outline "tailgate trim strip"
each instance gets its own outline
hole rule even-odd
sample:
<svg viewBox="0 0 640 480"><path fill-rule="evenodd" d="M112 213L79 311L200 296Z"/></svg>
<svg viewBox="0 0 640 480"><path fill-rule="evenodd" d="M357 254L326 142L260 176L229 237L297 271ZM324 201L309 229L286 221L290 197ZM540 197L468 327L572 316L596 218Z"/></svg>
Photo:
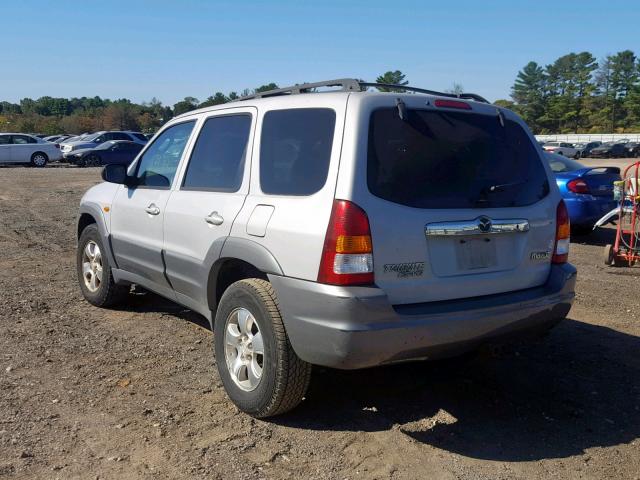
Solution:
<svg viewBox="0 0 640 480"><path fill-rule="evenodd" d="M438 222L426 224L425 229L425 235L428 237L451 236L484 235L497 234L518 233L527 232L530 227L528 220L524 219L491 219L485 216L480 216L473 220L464 221L442 222Z"/></svg>

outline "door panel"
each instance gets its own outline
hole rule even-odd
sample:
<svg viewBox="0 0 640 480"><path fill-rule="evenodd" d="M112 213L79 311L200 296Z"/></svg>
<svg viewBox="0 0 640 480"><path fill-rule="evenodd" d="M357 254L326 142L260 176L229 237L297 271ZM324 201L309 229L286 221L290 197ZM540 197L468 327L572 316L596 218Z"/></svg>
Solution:
<svg viewBox="0 0 640 480"><path fill-rule="evenodd" d="M226 110L204 120L201 127L188 163L180 181L180 189L173 191L166 208L164 235L166 274L177 293L188 297L203 305L207 305L206 288L210 266L218 257L225 238L229 235L233 222L241 209L248 191L250 147L255 121L254 109L243 108Z"/></svg>
<svg viewBox="0 0 640 480"><path fill-rule="evenodd" d="M9 144L4 144L0 143L0 162L11 162L11 150L12 146Z"/></svg>
<svg viewBox="0 0 640 480"><path fill-rule="evenodd" d="M113 204L111 212L111 229L113 250L119 268L141 276L158 285L166 288L171 287L164 276L164 263L162 258L164 210L171 190L148 189L142 188L130 189L123 186L118 192Z"/></svg>
<svg viewBox="0 0 640 480"><path fill-rule="evenodd" d="M111 218L111 229L113 250L119 268L147 279L151 283L165 289L172 288L164 273L163 244L163 225L166 204L171 194L171 186L195 124L194 120L180 123L169 126L158 135L133 168L137 184L136 188L121 187L113 203Z"/></svg>
<svg viewBox="0 0 640 480"><path fill-rule="evenodd" d="M206 281L208 277L210 262L216 260L222 244L221 240L228 236L234 220L242 206L246 193L231 193L180 191L174 191L168 203L165 214L165 251L166 273L176 291L202 303L206 303ZM216 258L206 261L211 254Z"/></svg>

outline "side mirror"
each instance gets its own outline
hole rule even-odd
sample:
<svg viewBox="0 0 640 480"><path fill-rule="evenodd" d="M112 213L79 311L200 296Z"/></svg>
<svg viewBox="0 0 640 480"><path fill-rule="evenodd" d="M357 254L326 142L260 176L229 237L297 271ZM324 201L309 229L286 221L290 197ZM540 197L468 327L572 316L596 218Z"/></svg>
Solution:
<svg viewBox="0 0 640 480"><path fill-rule="evenodd" d="M135 185L135 178L127 176L127 166L119 164L106 164L102 171L102 179L107 182L112 183L125 185L131 187Z"/></svg>

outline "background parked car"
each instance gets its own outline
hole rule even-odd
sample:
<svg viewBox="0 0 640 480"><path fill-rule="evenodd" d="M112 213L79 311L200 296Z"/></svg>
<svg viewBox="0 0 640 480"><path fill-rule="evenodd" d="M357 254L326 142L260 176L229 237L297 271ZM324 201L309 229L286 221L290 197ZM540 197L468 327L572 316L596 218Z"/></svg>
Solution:
<svg viewBox="0 0 640 480"><path fill-rule="evenodd" d="M590 154L591 150L603 144L599 141L594 141L592 142L583 142L574 144L574 149L575 147L578 152L577 158L587 158Z"/></svg>
<svg viewBox="0 0 640 480"><path fill-rule="evenodd" d="M577 158L578 154L578 150L568 143L564 142L554 141L550 141L552 142L547 142L543 145L543 149L548 152L557 154L573 158Z"/></svg>
<svg viewBox="0 0 640 480"><path fill-rule="evenodd" d="M623 158L627 156L626 143L612 142L607 142L599 147L592 149L590 153L590 157L597 158Z"/></svg>
<svg viewBox="0 0 640 480"><path fill-rule="evenodd" d="M54 135L48 136L43 138L43 140L53 143L61 143L66 140L72 137L72 135L62 134L57 134L59 135Z"/></svg>
<svg viewBox="0 0 640 480"><path fill-rule="evenodd" d="M630 142L625 145L625 146L627 150L627 157L640 157L640 143L636 142Z"/></svg>
<svg viewBox="0 0 640 480"><path fill-rule="evenodd" d="M556 176L556 181L566 205L570 216L571 226L575 233L588 233L592 228L595 222L605 214L617 206L617 202L613 198L613 182L620 179L620 169L616 167L587 167L580 163L560 155L547 153L545 156Z"/></svg>
<svg viewBox="0 0 640 480"><path fill-rule="evenodd" d="M100 131L82 138L81 140L75 141L66 141L61 144L61 149L64 154L77 150L88 148L93 148L107 141L114 140L126 140L145 145L148 140L142 133L129 131Z"/></svg>
<svg viewBox="0 0 640 480"><path fill-rule="evenodd" d="M40 138L28 134L10 133L2 133L0 136L0 163L30 164L37 167L43 167L50 161L56 161L61 158L61 154L57 146Z"/></svg>
<svg viewBox="0 0 640 480"><path fill-rule="evenodd" d="M68 162L82 167L97 166L108 164L118 164L129 165L135 158L144 146L142 144L124 140L118 140L114 141L107 141L94 148L86 149L82 149L66 154Z"/></svg>

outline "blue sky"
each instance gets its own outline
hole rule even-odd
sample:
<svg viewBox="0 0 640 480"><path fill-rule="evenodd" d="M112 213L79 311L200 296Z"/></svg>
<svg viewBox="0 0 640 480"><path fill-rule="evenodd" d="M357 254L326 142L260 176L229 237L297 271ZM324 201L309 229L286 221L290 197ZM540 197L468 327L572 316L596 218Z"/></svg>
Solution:
<svg viewBox="0 0 640 480"><path fill-rule="evenodd" d="M155 96L168 105L190 95L202 100L217 91L239 91L273 81L282 85L351 76L373 81L377 75L391 69L401 69L413 85L440 90L451 88L455 82L492 100L507 97L516 74L530 59L545 64L568 52L588 50L598 58L628 48L640 55L640 2L634 0L530 1L516 0L396 1L319 0L311 1L136 1L50 1L22 0L3 3L0 16L0 44L4 55L0 65L0 100L18 101L22 97L59 96L99 96L146 101Z"/></svg>

